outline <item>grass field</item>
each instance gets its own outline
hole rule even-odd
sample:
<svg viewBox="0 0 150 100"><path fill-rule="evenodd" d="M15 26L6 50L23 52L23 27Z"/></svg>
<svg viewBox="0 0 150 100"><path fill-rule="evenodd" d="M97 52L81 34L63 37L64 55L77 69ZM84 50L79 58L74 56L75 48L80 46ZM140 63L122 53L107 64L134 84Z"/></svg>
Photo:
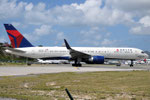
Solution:
<svg viewBox="0 0 150 100"><path fill-rule="evenodd" d="M101 100L150 100L150 72L148 71L133 71L131 72L98 72L78 73L58 73L52 74L34 75L22 76L0 77L0 97L13 98L24 100L55 100L53 99L64 100L69 99L65 91L65 88L68 88L75 100L88 100L92 99L97 100L103 99Z"/></svg>

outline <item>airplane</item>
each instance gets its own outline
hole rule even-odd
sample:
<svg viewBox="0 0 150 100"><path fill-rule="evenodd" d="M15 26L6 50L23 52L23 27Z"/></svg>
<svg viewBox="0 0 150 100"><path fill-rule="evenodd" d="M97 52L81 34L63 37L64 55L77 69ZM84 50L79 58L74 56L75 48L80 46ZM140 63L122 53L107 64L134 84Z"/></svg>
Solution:
<svg viewBox="0 0 150 100"><path fill-rule="evenodd" d="M47 60L37 59L38 61L38 63L43 64L69 64L69 61L67 60Z"/></svg>
<svg viewBox="0 0 150 100"><path fill-rule="evenodd" d="M144 61L148 64L150 64L150 59L146 59L146 61Z"/></svg>
<svg viewBox="0 0 150 100"><path fill-rule="evenodd" d="M11 24L4 24L6 31L11 42L12 48L6 48L5 52L12 54L30 58L33 58L47 60L47 59L52 60L68 60L73 61L75 62L71 65L73 66L77 66L81 67L82 66L81 62L84 62L88 64L103 64L104 62L105 61L110 59L125 60L131 60L131 62L130 66L132 67L133 65L133 61L136 60L140 59L144 59L148 58L148 56L143 50L135 48L119 47L71 47L66 40L67 39L64 39L65 45L65 47L36 47L34 46Z"/></svg>

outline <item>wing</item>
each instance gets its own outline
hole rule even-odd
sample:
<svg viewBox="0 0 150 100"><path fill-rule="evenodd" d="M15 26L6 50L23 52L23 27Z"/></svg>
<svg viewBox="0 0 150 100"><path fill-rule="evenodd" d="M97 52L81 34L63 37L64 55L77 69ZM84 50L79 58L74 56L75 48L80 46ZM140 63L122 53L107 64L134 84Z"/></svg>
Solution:
<svg viewBox="0 0 150 100"><path fill-rule="evenodd" d="M90 58L92 56L90 55L85 53L72 49L66 40L64 38L64 40L66 47L70 52L70 54L73 59L78 58Z"/></svg>

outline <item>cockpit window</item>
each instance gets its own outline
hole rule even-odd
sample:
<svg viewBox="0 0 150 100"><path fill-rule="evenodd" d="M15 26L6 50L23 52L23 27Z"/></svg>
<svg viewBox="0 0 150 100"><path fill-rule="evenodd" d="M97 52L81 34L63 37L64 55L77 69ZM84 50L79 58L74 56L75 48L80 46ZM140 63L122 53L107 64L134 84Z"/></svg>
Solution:
<svg viewBox="0 0 150 100"><path fill-rule="evenodd" d="M143 50L141 53L145 53Z"/></svg>

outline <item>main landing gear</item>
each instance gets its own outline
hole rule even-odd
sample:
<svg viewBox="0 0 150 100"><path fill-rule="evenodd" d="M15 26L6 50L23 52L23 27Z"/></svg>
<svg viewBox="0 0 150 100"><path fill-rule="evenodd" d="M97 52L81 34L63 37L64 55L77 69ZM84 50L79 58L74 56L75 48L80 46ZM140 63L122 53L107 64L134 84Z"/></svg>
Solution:
<svg viewBox="0 0 150 100"><path fill-rule="evenodd" d="M80 63L81 59L76 59L74 64L71 65L77 67L82 67L82 64Z"/></svg>
<svg viewBox="0 0 150 100"><path fill-rule="evenodd" d="M72 64L72 66L78 67L82 67L82 64L78 63L80 64Z"/></svg>
<svg viewBox="0 0 150 100"><path fill-rule="evenodd" d="M133 60L131 60L130 68L131 67L133 67Z"/></svg>

